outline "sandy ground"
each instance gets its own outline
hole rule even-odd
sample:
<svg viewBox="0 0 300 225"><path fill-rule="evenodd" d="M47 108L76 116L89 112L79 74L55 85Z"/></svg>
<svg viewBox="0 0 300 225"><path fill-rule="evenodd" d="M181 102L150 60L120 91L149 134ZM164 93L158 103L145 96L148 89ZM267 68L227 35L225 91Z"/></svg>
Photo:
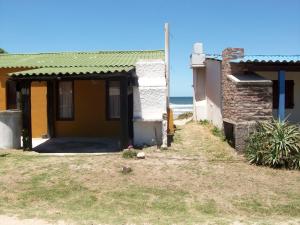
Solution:
<svg viewBox="0 0 300 225"><path fill-rule="evenodd" d="M174 120L174 125L178 126L182 126L191 121L192 121L192 117L189 118L180 120Z"/></svg>
<svg viewBox="0 0 300 225"><path fill-rule="evenodd" d="M20 219L16 217L13 217L4 215L0 215L0 225L54 225L54 224L49 223L46 221L39 219ZM65 225L67 224L63 222L59 222L55 224L56 225Z"/></svg>

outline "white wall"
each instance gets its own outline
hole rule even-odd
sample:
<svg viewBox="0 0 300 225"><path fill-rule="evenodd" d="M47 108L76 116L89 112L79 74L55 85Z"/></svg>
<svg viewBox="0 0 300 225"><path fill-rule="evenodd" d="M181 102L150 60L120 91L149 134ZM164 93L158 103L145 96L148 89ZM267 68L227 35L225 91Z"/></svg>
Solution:
<svg viewBox="0 0 300 225"><path fill-rule="evenodd" d="M211 60L207 59L205 62L206 67L201 68L193 68L193 76L194 98L194 119L199 121L205 119L211 121L216 127L222 128L223 125L221 109L221 62L216 60Z"/></svg>
<svg viewBox="0 0 300 225"><path fill-rule="evenodd" d="M133 91L134 99L134 111L133 115L134 121L134 144L139 146L148 145L152 145L156 144L160 145L162 143L163 137L167 133L163 129L162 123L163 119L163 115L166 114L167 102L167 90L165 74L165 65L164 61L160 60L141 60L136 63L136 75L138 79L138 87L134 87Z"/></svg>
<svg viewBox="0 0 300 225"><path fill-rule="evenodd" d="M286 80L294 80L294 108L292 109L286 109L286 116L290 116L288 118L291 122L295 122L299 123L300 121L300 72L286 72ZM278 80L278 73L276 72L270 72L260 71L256 71L258 74L268 79L273 80ZM277 110L273 110L273 113L274 117L277 117Z"/></svg>
<svg viewBox="0 0 300 225"><path fill-rule="evenodd" d="M162 143L162 122L160 121L135 121L134 124L134 145L139 146L143 146L147 145L150 146L155 145L159 145L159 147Z"/></svg>
<svg viewBox="0 0 300 225"><path fill-rule="evenodd" d="M221 63L220 61L212 60L207 60L206 63L206 86L207 108L207 115L208 115L207 119L211 121L213 124L219 128L223 128L223 122L221 108Z"/></svg>
<svg viewBox="0 0 300 225"><path fill-rule="evenodd" d="M206 98L206 71L205 67L196 67L194 68L193 69L193 85L194 91L193 100L194 110L193 114L194 116L194 120L203 120L207 119L207 111L206 107L207 103Z"/></svg>

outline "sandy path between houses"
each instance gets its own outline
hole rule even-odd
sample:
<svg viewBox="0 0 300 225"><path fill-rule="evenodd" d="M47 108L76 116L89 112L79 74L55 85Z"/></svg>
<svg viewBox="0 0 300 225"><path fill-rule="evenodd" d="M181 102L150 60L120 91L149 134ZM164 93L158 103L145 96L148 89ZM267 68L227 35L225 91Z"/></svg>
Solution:
<svg viewBox="0 0 300 225"><path fill-rule="evenodd" d="M193 118L191 116L190 118L178 120L179 119L174 120L174 124L177 126L182 126L191 121L192 121Z"/></svg>

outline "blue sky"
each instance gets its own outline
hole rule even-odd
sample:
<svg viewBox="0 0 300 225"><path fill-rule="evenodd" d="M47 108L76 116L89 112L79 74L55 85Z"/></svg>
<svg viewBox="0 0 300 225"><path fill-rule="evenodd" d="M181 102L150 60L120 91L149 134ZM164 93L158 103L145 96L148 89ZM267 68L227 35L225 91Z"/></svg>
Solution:
<svg viewBox="0 0 300 225"><path fill-rule="evenodd" d="M204 42L204 48L207 53L220 53L225 47L244 47L246 54L300 54L300 0L193 0L181 0L176 1L166 0L112 0L108 1L96 0L50 0L0 0L0 46L8 51L13 53L28 52L79 51L114 50L149 49L164 49L164 38L163 27L165 22L169 22L171 31L171 96L192 96L192 77L189 65L189 57L194 42L199 41Z"/></svg>

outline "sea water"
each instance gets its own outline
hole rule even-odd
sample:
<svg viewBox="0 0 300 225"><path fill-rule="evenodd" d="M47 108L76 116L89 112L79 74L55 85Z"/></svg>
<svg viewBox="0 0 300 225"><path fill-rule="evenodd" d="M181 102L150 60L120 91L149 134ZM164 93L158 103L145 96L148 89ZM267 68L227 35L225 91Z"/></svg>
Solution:
<svg viewBox="0 0 300 225"><path fill-rule="evenodd" d="M173 111L174 118L175 118L179 115L186 112L193 112L193 97L170 97L170 107Z"/></svg>

